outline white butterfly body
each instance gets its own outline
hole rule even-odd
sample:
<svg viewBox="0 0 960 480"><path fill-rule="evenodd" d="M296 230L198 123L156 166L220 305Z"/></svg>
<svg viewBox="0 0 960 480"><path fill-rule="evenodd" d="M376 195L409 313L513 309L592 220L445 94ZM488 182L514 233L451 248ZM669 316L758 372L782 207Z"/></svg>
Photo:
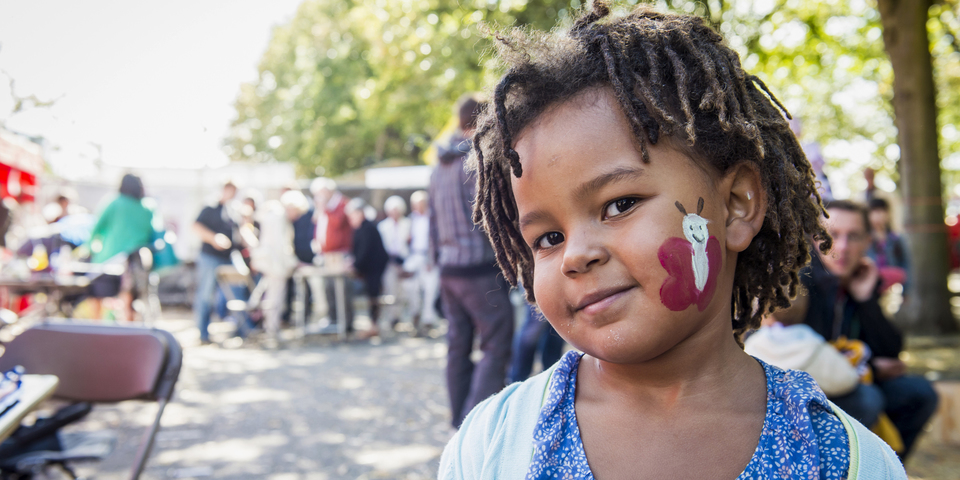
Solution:
<svg viewBox="0 0 960 480"><path fill-rule="evenodd" d="M691 244L693 248L692 264L696 288L702 292L708 278L709 268L709 263L706 251L707 240L709 239L709 232L707 226L708 221L697 214L685 214L682 221L683 232L686 238Z"/></svg>

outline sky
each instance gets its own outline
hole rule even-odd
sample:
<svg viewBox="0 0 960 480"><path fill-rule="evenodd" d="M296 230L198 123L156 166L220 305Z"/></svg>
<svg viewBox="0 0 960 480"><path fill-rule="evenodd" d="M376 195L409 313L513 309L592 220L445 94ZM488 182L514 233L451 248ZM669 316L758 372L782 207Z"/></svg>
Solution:
<svg viewBox="0 0 960 480"><path fill-rule="evenodd" d="M125 167L201 168L222 166L229 161L220 148L234 114L233 104L242 83L256 79L258 62L272 35L272 28L291 20L301 0L139 0L135 1L87 0L0 0L0 119L10 131L48 139L46 158L54 173L69 179L87 178L96 172L94 159L101 158L104 164ZM41 100L56 100L51 108L33 108L14 114L9 82L12 77L17 97L35 95Z"/></svg>

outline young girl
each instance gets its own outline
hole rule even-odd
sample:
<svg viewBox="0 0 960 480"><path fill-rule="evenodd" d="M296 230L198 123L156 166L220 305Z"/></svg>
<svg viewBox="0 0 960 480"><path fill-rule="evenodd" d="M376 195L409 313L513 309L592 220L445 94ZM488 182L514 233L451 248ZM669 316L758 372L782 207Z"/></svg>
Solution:
<svg viewBox="0 0 960 480"><path fill-rule="evenodd" d="M832 406L807 373L779 370L743 353L740 334L758 326L762 313L787 306L799 283L797 270L809 260L808 235L829 248L830 240L819 221L823 212L811 169L784 118L785 111L759 79L743 72L737 55L700 18L657 13L641 8L622 18L606 18L609 9L599 0L568 32L538 35L516 32L498 37L507 70L475 134L473 159L479 177L475 220L488 232L507 280L525 284L528 299L578 352L570 352L551 369L525 382L514 384L475 408L446 448L441 461L441 479L638 478L906 478L894 453L863 427Z"/></svg>

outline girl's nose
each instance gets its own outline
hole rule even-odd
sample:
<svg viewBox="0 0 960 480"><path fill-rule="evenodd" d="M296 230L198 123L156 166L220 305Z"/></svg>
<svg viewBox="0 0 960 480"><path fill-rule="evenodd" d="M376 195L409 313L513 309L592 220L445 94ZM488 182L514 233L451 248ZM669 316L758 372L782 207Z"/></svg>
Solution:
<svg viewBox="0 0 960 480"><path fill-rule="evenodd" d="M597 236L589 231L575 233L570 233L565 240L564 256L561 267L564 275L571 278L590 271L594 267L605 264L609 259L609 252Z"/></svg>

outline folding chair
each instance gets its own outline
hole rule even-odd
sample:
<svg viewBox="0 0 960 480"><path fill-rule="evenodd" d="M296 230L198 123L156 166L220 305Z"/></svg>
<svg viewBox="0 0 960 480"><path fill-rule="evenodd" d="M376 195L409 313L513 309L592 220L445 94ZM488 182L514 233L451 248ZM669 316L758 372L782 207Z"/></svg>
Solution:
<svg viewBox="0 0 960 480"><path fill-rule="evenodd" d="M144 434L132 469L131 480L138 479L149 456L164 408L171 398L182 364L182 350L175 338L167 331L152 328L71 323L44 323L27 330L6 345L6 350L0 358L0 372L21 364L30 374L54 374L61 380L53 397L76 402L109 403L138 399L158 402L158 410L153 423ZM27 474L38 472L52 465L59 466L76 479L67 462L103 459L112 448L113 439L97 434L76 434L62 439L63 451L37 451L17 456L15 464Z"/></svg>

